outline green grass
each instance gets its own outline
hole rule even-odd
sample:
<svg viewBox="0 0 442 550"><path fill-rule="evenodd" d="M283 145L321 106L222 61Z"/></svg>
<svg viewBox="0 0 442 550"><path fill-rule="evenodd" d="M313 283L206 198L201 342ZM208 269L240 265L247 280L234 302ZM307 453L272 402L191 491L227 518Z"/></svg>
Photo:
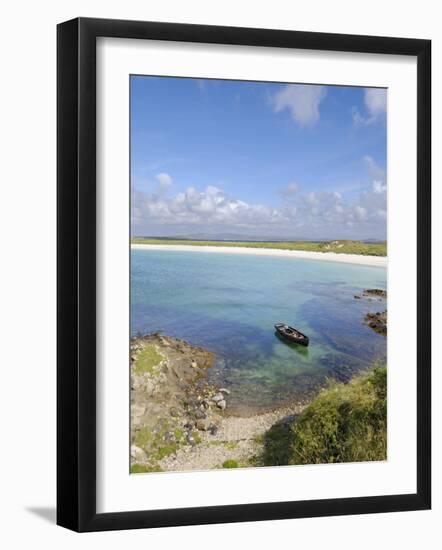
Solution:
<svg viewBox="0 0 442 550"><path fill-rule="evenodd" d="M182 445L185 444L185 435L183 430L179 428L174 429L166 422L159 431L153 431L145 426L136 431L134 438L134 444L144 450L149 458L151 468L155 468L158 461L177 452ZM173 438L168 440L164 437L169 433L173 433ZM148 471L158 471L152 469ZM131 473L139 473L135 471Z"/></svg>
<svg viewBox="0 0 442 550"><path fill-rule="evenodd" d="M157 449L152 455L153 459L160 460L175 453L179 448L179 444L177 443L171 443L158 447Z"/></svg>
<svg viewBox="0 0 442 550"><path fill-rule="evenodd" d="M223 462L222 467L228 469L234 468L238 468L239 466L238 462L236 460L230 459Z"/></svg>
<svg viewBox="0 0 442 550"><path fill-rule="evenodd" d="M185 437L185 433L183 429L179 428L176 428L174 431L174 435L175 439L179 442L183 441Z"/></svg>
<svg viewBox="0 0 442 550"><path fill-rule="evenodd" d="M364 255L383 256L387 256L387 247L386 242L374 243L365 243L361 241L353 240L340 240L319 242L303 241L285 241L281 242L275 241L271 242L251 241L221 241L154 238L136 237L132 239L132 244L151 244L174 245L208 246L223 247L236 247L259 248L321 252L328 252L352 254Z"/></svg>
<svg viewBox="0 0 442 550"><path fill-rule="evenodd" d="M268 465L297 464L314 464L386 460L387 450L387 438L386 367L375 367L370 373L357 376L346 384L334 383L322 391L293 423L275 425L266 434L264 443L263 464Z"/></svg>
<svg viewBox="0 0 442 550"><path fill-rule="evenodd" d="M132 464L130 471L132 473L142 473L159 472L163 471L160 466L156 465L149 465L134 463L136 464Z"/></svg>
<svg viewBox="0 0 442 550"><path fill-rule="evenodd" d="M147 344L137 355L134 363L132 368L135 374L140 375L146 373L151 373L155 370L153 369L165 358L158 352L153 344Z"/></svg>
<svg viewBox="0 0 442 550"><path fill-rule="evenodd" d="M154 440L154 435L150 429L146 427L142 427L138 432L137 430L134 440L135 445L143 449L146 449L150 443Z"/></svg>
<svg viewBox="0 0 442 550"><path fill-rule="evenodd" d="M197 430L193 430L191 434L195 442L195 444L200 444L202 441L202 439L198 431Z"/></svg>

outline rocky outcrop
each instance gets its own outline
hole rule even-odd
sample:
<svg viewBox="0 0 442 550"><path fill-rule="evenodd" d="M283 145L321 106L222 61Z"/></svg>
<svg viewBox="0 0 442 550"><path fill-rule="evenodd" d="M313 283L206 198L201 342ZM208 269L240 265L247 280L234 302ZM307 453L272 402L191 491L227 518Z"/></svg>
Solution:
<svg viewBox="0 0 442 550"><path fill-rule="evenodd" d="M376 297L387 298L387 291L382 289L367 289L363 291L363 296L368 297Z"/></svg>
<svg viewBox="0 0 442 550"><path fill-rule="evenodd" d="M387 309L379 312L369 312L364 315L364 323L368 325L373 330L379 334L386 336L387 334ZM387 291L382 289L374 288L366 289L360 294L354 295L354 298L359 300L364 299L368 300L369 302L376 301L385 303L387 298Z"/></svg>
<svg viewBox="0 0 442 550"><path fill-rule="evenodd" d="M360 294L359 294L354 295L355 300L356 299L366 298L370 300L377 298L381 301L382 300L387 298L387 292L386 290L374 288L375 289L366 289Z"/></svg>
<svg viewBox="0 0 442 550"><path fill-rule="evenodd" d="M131 339L131 457L132 471L142 472L149 471L158 471L160 462L166 457L173 455L182 447L192 447L199 444L202 432L212 435L217 433L219 422L226 407L230 390L223 388L219 389L209 384L206 379L207 369L213 365L215 355L207 350L190 344L182 340L157 333Z"/></svg>
<svg viewBox="0 0 442 550"><path fill-rule="evenodd" d="M364 318L365 323L376 332L383 335L387 336L387 311L372 313L367 313Z"/></svg>

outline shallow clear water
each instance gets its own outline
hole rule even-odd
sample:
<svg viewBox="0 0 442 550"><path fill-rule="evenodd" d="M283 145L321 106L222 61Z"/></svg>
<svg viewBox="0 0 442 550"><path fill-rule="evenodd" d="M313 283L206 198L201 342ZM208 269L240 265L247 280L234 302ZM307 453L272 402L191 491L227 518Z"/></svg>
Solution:
<svg viewBox="0 0 442 550"><path fill-rule="evenodd" d="M385 304L375 300L355 300L354 294L366 288L386 288L386 269L338 263L265 256L195 252L131 250L131 334L160 331L212 350L216 353L217 361L209 376L212 381L232 389L229 403L230 411L243 412L268 408L310 396L329 378L344 380L376 359L386 359L386 340L362 323L365 312L385 310ZM311 338L309 348L287 344L276 336L273 325L279 321L293 325Z"/></svg>

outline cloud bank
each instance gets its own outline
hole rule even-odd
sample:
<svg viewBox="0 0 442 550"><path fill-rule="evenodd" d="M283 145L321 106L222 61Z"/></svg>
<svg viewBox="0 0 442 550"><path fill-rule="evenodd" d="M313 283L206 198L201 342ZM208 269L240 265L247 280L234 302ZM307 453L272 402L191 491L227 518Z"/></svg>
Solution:
<svg viewBox="0 0 442 550"><path fill-rule="evenodd" d="M150 192L134 190L132 196L132 235L148 235L159 234L163 235L190 234L197 232L225 233L226 232L284 238L337 238L341 237L356 238L385 238L386 226L386 203L387 189L384 170L378 167L372 158L367 156L364 160L371 178L371 184L352 201L345 200L339 192L326 191L302 193L298 185L292 182L280 190L280 204L274 207L241 200L230 195L218 187L209 185L201 191L190 185L185 190L174 194L172 190L172 178L167 174L158 174Z"/></svg>

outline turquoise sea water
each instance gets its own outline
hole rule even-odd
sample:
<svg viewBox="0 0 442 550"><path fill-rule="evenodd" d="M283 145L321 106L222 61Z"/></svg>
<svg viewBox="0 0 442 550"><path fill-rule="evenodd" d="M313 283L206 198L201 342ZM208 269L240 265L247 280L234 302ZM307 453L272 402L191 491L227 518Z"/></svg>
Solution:
<svg viewBox="0 0 442 550"><path fill-rule="evenodd" d="M209 375L213 382L232 389L228 407L234 412L249 412L266 409L310 396L329 378L345 380L377 359L383 360L386 356L386 340L362 323L365 312L385 310L385 302L354 299L355 294L366 288L386 288L386 269L301 259L219 253L131 250L131 334L159 331L213 350L218 360ZM285 343L276 336L273 325L279 321L293 325L310 337L310 346L306 348Z"/></svg>

